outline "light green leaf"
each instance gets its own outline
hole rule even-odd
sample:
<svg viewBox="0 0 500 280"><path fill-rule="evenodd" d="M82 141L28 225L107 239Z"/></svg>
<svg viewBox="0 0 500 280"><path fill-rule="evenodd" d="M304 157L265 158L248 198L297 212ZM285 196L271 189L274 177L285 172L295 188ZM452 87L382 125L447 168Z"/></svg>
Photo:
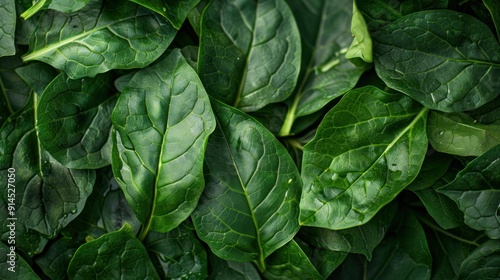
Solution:
<svg viewBox="0 0 500 280"><path fill-rule="evenodd" d="M297 243L293 240L292 240L269 256L266 260L266 265L267 269L263 272L266 279L301 279L320 280L324 279L312 264Z"/></svg>
<svg viewBox="0 0 500 280"><path fill-rule="evenodd" d="M483 0L484 5L485 5L491 14L491 17L494 23L496 28L497 38L500 38L500 2L496 0Z"/></svg>
<svg viewBox="0 0 500 280"><path fill-rule="evenodd" d="M353 2L353 12L351 26L351 31L354 38L346 54L346 58L350 59L353 58L360 58L364 61L368 63L372 63L373 61L372 45L373 45L368 29L367 25L364 19L362 14L359 10L356 4L355 0Z"/></svg>
<svg viewBox="0 0 500 280"><path fill-rule="evenodd" d="M40 279L37 275L21 255L18 254L15 249L16 247L15 245L11 246L0 242L0 279L11 279L36 280Z"/></svg>
<svg viewBox="0 0 500 280"><path fill-rule="evenodd" d="M491 238L496 239L500 239L500 221L498 218L498 209L500 198L500 158L500 144L486 152L486 153L470 162L463 170L459 172L454 181L438 190L452 199L457 203L459 208L464 214L465 223L470 227L474 229L483 231Z"/></svg>
<svg viewBox="0 0 500 280"><path fill-rule="evenodd" d="M125 0L106 2L105 6L101 8L101 1L93 0L86 7L78 12L78 18L72 15L54 11L47 11L38 23L37 28L30 42L30 51L23 57L23 61L40 60L66 72L73 79L96 75L112 69L128 69L145 67L157 59L166 49L175 35L176 31L170 24L153 12L142 8L135 4Z"/></svg>
<svg viewBox="0 0 500 280"><path fill-rule="evenodd" d="M25 11L20 15L25 21L40 11L47 8L59 11L65 13L72 13L81 9L87 5L91 0L37 0L31 7Z"/></svg>
<svg viewBox="0 0 500 280"><path fill-rule="evenodd" d="M298 222L301 181L297 168L285 149L271 133L255 120L243 113L218 101L213 100L212 104L217 120L217 128L210 137L206 151L205 168L205 190L192 217L198 236L207 243L215 254L224 259L235 261L256 261L261 270L265 270L264 259L292 239L299 228Z"/></svg>
<svg viewBox="0 0 500 280"><path fill-rule="evenodd" d="M427 110L406 96L399 94L390 94L373 87L365 87L348 92L343 98L324 118L317 131L314 139L304 147L304 155L302 167L302 175L304 186L301 203L301 224L332 229L343 229L363 224L370 220L383 206L393 200L417 175L424 159L427 148L427 140L425 129Z"/></svg>
<svg viewBox="0 0 500 280"><path fill-rule="evenodd" d="M481 155L496 145L500 144L500 124L490 124L488 125L479 123L471 117L463 113L454 113L448 114L433 111L428 115L427 129L429 141L433 148L440 152L462 156L479 156Z"/></svg>
<svg viewBox="0 0 500 280"><path fill-rule="evenodd" d="M143 6L161 15L167 19L176 29L180 29L183 23L192 9L201 1L199 0L171 0L167 1L159 0L129 0Z"/></svg>
<svg viewBox="0 0 500 280"><path fill-rule="evenodd" d="M482 279L498 279L500 272L500 240L489 240L483 244L475 250L465 259L460 268L459 279L469 280Z"/></svg>
<svg viewBox="0 0 500 280"><path fill-rule="evenodd" d="M68 268L68 275L73 279L160 279L143 245L134 235L129 225L127 223L121 230L106 234L97 239L80 246L72 259Z"/></svg>
<svg viewBox="0 0 500 280"><path fill-rule="evenodd" d="M15 42L15 38L16 20L17 16L16 13L15 0L5 0L0 6L0 28L1 32L0 41L0 57L13 55L16 53Z"/></svg>
<svg viewBox="0 0 500 280"><path fill-rule="evenodd" d="M471 16L448 10L436 10L413 13L389 24L373 34L375 59L375 68L377 73L388 86L404 93L413 98L428 108L446 112L455 112L475 109L495 98L500 92L500 47L497 40L486 25Z"/></svg>
<svg viewBox="0 0 500 280"><path fill-rule="evenodd" d="M150 229L159 232L166 232L176 227L189 216L196 206L204 187L203 170L203 159L208 136L214 130L215 122L208 97L196 73L188 64L177 48L163 60L150 67L141 70L134 75L120 96L113 112L112 119L116 132L113 150L113 171L124 192L128 202L143 225L142 240Z"/></svg>
<svg viewBox="0 0 500 280"><path fill-rule="evenodd" d="M157 263L157 269L162 279L206 279L208 275L207 266L207 255L203 246L198 240L192 230L181 224L180 226L167 233L150 232L144 241L145 246L154 262L152 263Z"/></svg>
<svg viewBox="0 0 500 280"><path fill-rule="evenodd" d="M111 75L101 75L96 77L77 80L70 79L65 73L62 73L48 85L40 99L36 115L40 141L43 148L47 151L57 160L69 168L86 169L96 169L111 164L111 114L117 99L110 86L111 82Z"/></svg>
<svg viewBox="0 0 500 280"><path fill-rule="evenodd" d="M210 2L204 10L201 25L200 45L198 71L208 93L212 96L224 102L246 111L255 111L270 103L282 101L290 95L295 87L300 68L300 55L301 49L299 33L293 15L284 0L254 0L232 1L216 0Z"/></svg>

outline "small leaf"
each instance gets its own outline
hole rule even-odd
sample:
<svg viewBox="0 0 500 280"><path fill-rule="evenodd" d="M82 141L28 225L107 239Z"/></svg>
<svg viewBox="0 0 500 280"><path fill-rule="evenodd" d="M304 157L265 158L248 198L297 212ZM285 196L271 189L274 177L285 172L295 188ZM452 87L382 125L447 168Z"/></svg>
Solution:
<svg viewBox="0 0 500 280"><path fill-rule="evenodd" d="M489 240L483 244L475 250L465 259L460 268L459 279L469 280L482 279L497 279L500 274L500 240Z"/></svg>
<svg viewBox="0 0 500 280"><path fill-rule="evenodd" d="M59 11L65 13L72 13L81 9L87 5L91 0L38 0L28 9L20 15L25 21L40 11L47 8Z"/></svg>
<svg viewBox="0 0 500 280"><path fill-rule="evenodd" d="M496 39L485 24L469 15L447 10L430 11L413 13L391 23L371 35L374 41L375 65L376 72L388 86L404 93L413 98L428 108L446 112L455 112L475 109L495 98L500 92L500 47Z"/></svg>
<svg viewBox="0 0 500 280"><path fill-rule="evenodd" d="M500 222L497 217L497 211L500 199L500 169L500 144L486 152L486 153L470 162L463 170L459 172L454 181L440 188L439 191L449 197L457 203L459 208L464 214L465 223L470 227L474 229L484 231L487 236L494 239L500 239Z"/></svg>
<svg viewBox="0 0 500 280"><path fill-rule="evenodd" d="M16 52L15 44L15 40L16 18L17 18L15 4L15 0L5 0L0 7L0 29L2 30L2 34L0 37L0 57L14 55Z"/></svg>
<svg viewBox="0 0 500 280"><path fill-rule="evenodd" d="M169 24L152 12L141 8L135 4L124 0L108 2L102 7L101 1L93 0L79 12L77 16L54 11L47 11L38 23L36 30L30 41L30 52L23 57L23 61L40 60L66 72L70 78L76 79L88 76L92 77L112 69L128 69L145 67L157 59L166 49L175 36L176 30Z"/></svg>
<svg viewBox="0 0 500 280"><path fill-rule="evenodd" d="M143 245L134 235L129 225L126 224L121 230L103 235L103 236L80 246L72 259L68 268L68 274L71 279L160 279Z"/></svg>
<svg viewBox="0 0 500 280"><path fill-rule="evenodd" d="M112 115L113 124L116 130L113 151L113 171L126 196L128 202L139 220L145 226L141 235L142 240L149 231L166 232L176 227L189 216L196 206L204 187L203 170L203 158L208 135L214 130L215 121L206 92L196 74L177 49L161 61L136 73L125 88L119 98Z"/></svg>
<svg viewBox="0 0 500 280"><path fill-rule="evenodd" d="M500 144L500 124L493 124L487 125L479 123L464 113L453 113L449 114L437 112L431 112L428 117L427 130L430 144L438 151L445 153L462 156L479 156L481 155L496 145Z"/></svg>
<svg viewBox="0 0 500 280"><path fill-rule="evenodd" d="M446 174L452 162L453 158L452 156L432 151L431 155L427 155L417 176L407 188L408 190L416 191L426 189L430 187Z"/></svg>
<svg viewBox="0 0 500 280"><path fill-rule="evenodd" d="M187 17L189 13L201 0L171 0L167 1L159 0L131 0L131 1L143 6L161 15L167 19L176 29L180 29L183 23Z"/></svg>
<svg viewBox="0 0 500 280"><path fill-rule="evenodd" d="M297 168L285 149L272 134L256 121L240 111L212 99L212 104L217 120L217 128L210 137L206 151L205 168L205 189L198 205L192 217L198 236L207 243L215 254L224 259L236 261L256 261L262 271L265 267L263 263L265 258L292 239L299 228L298 222L301 181Z"/></svg>
<svg viewBox="0 0 500 280"><path fill-rule="evenodd" d="M317 131L315 138L304 147L304 155L302 169L302 175L304 186L301 204L301 220L303 225L317 226L337 230L361 225L370 220L384 205L388 203L416 177L424 159L427 148L427 140L425 129L427 110L406 96L399 94L390 94L373 87L365 87L348 92L343 98L324 118Z"/></svg>
<svg viewBox="0 0 500 280"><path fill-rule="evenodd" d="M351 27L351 31L354 38L346 54L346 58L350 59L353 58L360 58L364 61L368 63L373 63L372 42L367 25L364 19L362 14L359 10L356 4L356 1L353 1L353 11Z"/></svg>
<svg viewBox="0 0 500 280"><path fill-rule="evenodd" d="M201 26L200 45L198 71L208 93L212 96L224 102L246 111L255 111L270 103L282 101L291 94L296 84L300 68L300 54L301 50L299 32L293 16L284 0L273 0L269 1L259 0L230 1L216 0L210 2L204 10Z"/></svg>

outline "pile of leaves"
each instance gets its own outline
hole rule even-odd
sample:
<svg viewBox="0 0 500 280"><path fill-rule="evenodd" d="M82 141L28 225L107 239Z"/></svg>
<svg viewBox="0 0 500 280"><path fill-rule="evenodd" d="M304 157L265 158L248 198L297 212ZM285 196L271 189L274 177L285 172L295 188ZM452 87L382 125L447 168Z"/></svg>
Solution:
<svg viewBox="0 0 500 280"><path fill-rule="evenodd" d="M500 2L493 0L362 0L229 0L72 0L3 0L0 6L0 145L1 217L0 278L7 279L357 279L491 279L500 276ZM13 249L17 255L14 267L8 255ZM15 232L8 227L14 220Z"/></svg>

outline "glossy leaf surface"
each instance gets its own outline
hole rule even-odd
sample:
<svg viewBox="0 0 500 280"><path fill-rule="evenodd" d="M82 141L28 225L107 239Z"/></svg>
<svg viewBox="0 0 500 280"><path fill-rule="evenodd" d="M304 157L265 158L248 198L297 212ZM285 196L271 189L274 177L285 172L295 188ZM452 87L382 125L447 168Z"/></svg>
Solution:
<svg viewBox="0 0 500 280"><path fill-rule="evenodd" d="M137 5L124 0L108 2L105 7L101 7L102 3L97 0L93 0L86 7L78 12L78 17L54 11L48 11L41 20L30 42L30 52L23 57L23 61L40 60L66 72L69 77L76 79L105 72L111 69L126 69L143 67L149 64L159 57L166 49L172 40L176 32L170 23L161 18L153 12L141 8Z"/></svg>
<svg viewBox="0 0 500 280"><path fill-rule="evenodd" d="M95 169L111 164L111 113L118 97L110 90L110 75L103 75L93 78L73 80L63 73L58 76L54 81L49 84L40 99L37 110L37 123L41 145L56 159L67 167L81 169L90 168Z"/></svg>
<svg viewBox="0 0 500 280"><path fill-rule="evenodd" d="M375 66L377 73L387 85L408 95L428 108L446 112L454 112L475 109L496 97L500 92L500 46L494 36L484 24L471 16L451 11L439 10L413 13L389 24L372 35L375 42L374 51L376 55Z"/></svg>
<svg viewBox="0 0 500 280"><path fill-rule="evenodd" d="M277 249L290 241L299 228L298 220L301 179L296 167L284 147L276 140L272 134L256 121L240 111L213 100L212 104L217 120L217 128L210 137L206 151L205 168L205 190L193 215L194 224L199 237L209 245L214 253L224 259L236 261L257 261L261 269L264 269L264 259Z"/></svg>
<svg viewBox="0 0 500 280"><path fill-rule="evenodd" d="M461 264L460 270L459 279L464 279L468 280L477 279L493 279L498 278L498 275L500 275L500 240L490 240L483 244L470 254L466 260Z"/></svg>
<svg viewBox="0 0 500 280"><path fill-rule="evenodd" d="M459 208L464 214L465 223L470 227L474 229L483 231L491 238L496 239L500 239L500 220L498 216L498 210L500 198L500 145L497 145L486 153L472 161L456 176L455 180L439 189L439 191L452 199L457 203Z"/></svg>
<svg viewBox="0 0 500 280"><path fill-rule="evenodd" d="M290 95L295 87L300 68L300 55L301 49L299 33L297 26L290 10L284 0L232 1L215 0L210 2L205 9L202 17L198 71L209 95L245 111L255 111L270 103L282 101Z"/></svg>
<svg viewBox="0 0 500 280"><path fill-rule="evenodd" d="M188 0L190 1L182 0L171 0L167 1L157 0L130 0L149 9L158 13L167 19L176 29L180 29L184 21L187 17L190 11L197 5L200 0Z"/></svg>
<svg viewBox="0 0 500 280"><path fill-rule="evenodd" d="M381 207L388 203L416 177L424 159L427 143L425 124L427 110L409 98L399 94L390 94L373 87L364 87L350 92L326 115L319 127L314 139L305 146L302 170L304 186L301 204L301 221L303 225L317 226L332 229L342 229L360 225L371 219Z"/></svg>
<svg viewBox="0 0 500 280"><path fill-rule="evenodd" d="M208 135L214 130L215 122L208 97L195 72L182 56L179 50L175 50L166 58L153 66L140 71L134 75L120 96L112 115L113 124L116 130L113 152L113 169L116 179L120 184L130 205L145 228L144 235L149 229L160 232L166 232L176 227L189 216L196 206L204 185L202 169L205 148Z"/></svg>
<svg viewBox="0 0 500 280"><path fill-rule="evenodd" d="M364 61L368 63L373 62L373 55L372 51L373 43L369 33L367 25L361 12L357 6L356 1L353 1L353 13L351 25L351 30L354 38L346 54L346 58L360 58Z"/></svg>

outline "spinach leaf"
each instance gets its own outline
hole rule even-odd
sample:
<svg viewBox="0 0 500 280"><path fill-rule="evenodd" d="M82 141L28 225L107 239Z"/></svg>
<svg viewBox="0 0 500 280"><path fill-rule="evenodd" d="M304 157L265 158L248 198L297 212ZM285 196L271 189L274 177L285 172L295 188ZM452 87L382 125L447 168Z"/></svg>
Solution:
<svg viewBox="0 0 500 280"><path fill-rule="evenodd" d="M299 33L297 26L290 10L284 0L274 0L270 1L258 0L231 1L215 0L209 3L204 11L201 24L201 28L198 72L203 83L210 95L224 102L246 111L255 111L270 103L282 101L290 95L295 87L300 68L300 55L301 49Z"/></svg>
<svg viewBox="0 0 500 280"><path fill-rule="evenodd" d="M500 92L500 45L488 28L480 21L468 15L452 11L440 10L413 13L387 25L378 31L372 33L374 42L375 66L377 73L388 86L404 93L413 98L428 108L446 112L455 112L475 109L495 98Z"/></svg>
<svg viewBox="0 0 500 280"><path fill-rule="evenodd" d="M498 210L500 198L500 173L497 171L500 170L500 145L497 145L481 156L475 159L468 164L465 169L459 172L454 180L450 183L438 189L442 193L446 195L456 202L459 208L464 214L465 224L474 229L478 230L482 230L491 238L496 239L500 238L500 220L498 217L499 210Z"/></svg>
<svg viewBox="0 0 500 280"><path fill-rule="evenodd" d="M15 0L6 0L0 7L0 28L2 31L2 36L0 36L0 57L4 56L15 55L15 42L16 18Z"/></svg>
<svg viewBox="0 0 500 280"><path fill-rule="evenodd" d="M217 120L217 127L209 139L205 161L205 189L193 216L193 221L199 237L209 245L214 253L224 259L235 261L256 261L261 271L265 270L265 258L292 239L299 228L298 220L301 179L296 167L284 147L264 127L244 113L212 99L212 104Z"/></svg>
<svg viewBox="0 0 500 280"><path fill-rule="evenodd" d="M368 63L373 62L373 58L372 47L373 44L369 33L367 25L360 10L358 8L355 1L353 1L353 13L351 25L351 31L354 38L346 54L346 58L360 58L364 61Z"/></svg>
<svg viewBox="0 0 500 280"><path fill-rule="evenodd" d="M79 10L86 6L91 0L38 0L28 9L21 14L21 18L28 19L38 12L46 8L55 10L66 13L71 13Z"/></svg>
<svg viewBox="0 0 500 280"><path fill-rule="evenodd" d="M207 95L194 71L182 56L180 50L176 50L160 62L135 74L119 98L112 115L113 124L116 130L113 151L113 171L138 219L144 226L141 235L141 240L145 238L148 231L166 232L176 227L189 216L196 206L204 185L202 166L204 152L208 135L214 130L215 122Z"/></svg>
<svg viewBox="0 0 500 280"><path fill-rule="evenodd" d="M500 4L498 1L492 0L483 0L484 5L485 5L491 14L491 17L493 21L496 28L497 39L498 38L500 38Z"/></svg>
<svg viewBox="0 0 500 280"><path fill-rule="evenodd" d="M54 242L47 246L43 253L37 256L35 260L36 264L42 269L44 273L52 279L68 279L68 275L66 270L70 262L72 257L78 248L80 244L73 242L71 238L62 237L58 239Z"/></svg>
<svg viewBox="0 0 500 280"><path fill-rule="evenodd" d="M259 273L255 266L251 263L247 262L239 262L227 261L218 257L213 254L209 254L210 267L212 268L212 273L209 278L211 280L260 280L261 278Z"/></svg>
<svg viewBox="0 0 500 280"><path fill-rule="evenodd" d="M15 250L11 249L16 247L14 246L9 246L1 242L0 245L0 270L0 277L3 279L19 279L36 280L40 279L37 274L33 270L22 256L20 256Z"/></svg>
<svg viewBox="0 0 500 280"><path fill-rule="evenodd" d="M472 280L473 279L493 279L497 278L500 273L500 240L489 240L483 244L475 250L465 259L460 268L459 278L462 279Z"/></svg>
<svg viewBox="0 0 500 280"><path fill-rule="evenodd" d="M390 94L373 87L365 87L350 91L324 118L317 131L315 138L304 147L302 174L304 185L301 203L301 221L303 225L317 226L332 229L343 229L360 225L370 220L384 205L388 203L416 177L424 159L427 143L425 128L427 109L420 106L408 97L398 94Z"/></svg>
<svg viewBox="0 0 500 280"><path fill-rule="evenodd" d="M143 6L161 15L167 19L176 29L180 29L184 21L187 17L189 13L201 0L188 0L190 1L182 0L171 0L166 2L161 0L129 0Z"/></svg>
<svg viewBox="0 0 500 280"><path fill-rule="evenodd" d="M30 52L23 56L23 61L40 60L66 72L69 77L73 79L96 75L114 69L126 69L144 67L156 60L166 49L172 40L176 32L172 26L151 12L140 8L136 5L125 0L103 3L98 0L93 0L76 14L67 14L51 10L45 13L39 22L30 42Z"/></svg>

